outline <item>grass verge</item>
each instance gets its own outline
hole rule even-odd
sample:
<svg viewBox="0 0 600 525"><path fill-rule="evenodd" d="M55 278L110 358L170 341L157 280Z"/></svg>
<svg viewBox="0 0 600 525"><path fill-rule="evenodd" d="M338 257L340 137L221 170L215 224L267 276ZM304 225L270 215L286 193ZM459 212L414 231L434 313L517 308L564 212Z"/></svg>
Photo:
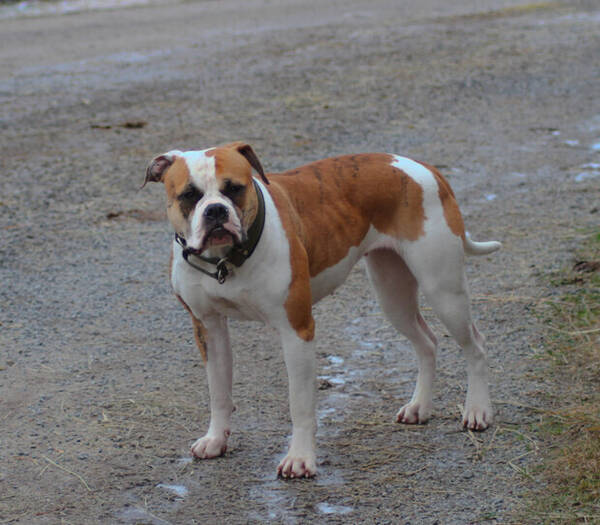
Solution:
<svg viewBox="0 0 600 525"><path fill-rule="evenodd" d="M553 298L539 303L537 307L537 315L546 328L544 343L545 356L550 363L548 367L549 379L558 390L554 409L544 412L534 431L541 442L547 444L545 458L536 475L541 486L528 498L528 508L524 516L525 521L533 523L600 523L600 233L596 232L585 240L576 254L576 262L572 268L550 276L551 287L557 294Z"/></svg>

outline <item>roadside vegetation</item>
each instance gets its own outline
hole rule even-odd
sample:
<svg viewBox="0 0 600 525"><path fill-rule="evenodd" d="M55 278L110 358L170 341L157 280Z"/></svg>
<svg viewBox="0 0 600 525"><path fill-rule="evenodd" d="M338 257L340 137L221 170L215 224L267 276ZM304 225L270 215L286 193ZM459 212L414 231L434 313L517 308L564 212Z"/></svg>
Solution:
<svg viewBox="0 0 600 525"><path fill-rule="evenodd" d="M541 412L539 420L532 430L540 445L540 451L544 457L542 464L529 474L538 482L534 493L529 494L527 511L516 520L534 523L600 523L600 233L596 232L586 236L575 256L574 264L568 269L546 276L555 295L543 299L536 306L537 316L545 328L542 356L548 381L556 387L552 398L546 400L552 408Z"/></svg>

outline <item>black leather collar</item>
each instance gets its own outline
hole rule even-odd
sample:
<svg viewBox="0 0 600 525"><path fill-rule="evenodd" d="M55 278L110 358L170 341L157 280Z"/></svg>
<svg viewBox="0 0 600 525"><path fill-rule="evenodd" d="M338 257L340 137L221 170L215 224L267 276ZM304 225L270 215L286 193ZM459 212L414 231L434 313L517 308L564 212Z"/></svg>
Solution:
<svg viewBox="0 0 600 525"><path fill-rule="evenodd" d="M177 232L174 236L177 243L181 245L183 249L182 256L187 263L194 268L214 278L222 285L230 273L227 267L227 262L236 267L240 267L253 253L260 239L264 228L265 216L265 210L264 197L261 189L258 183L253 179L254 186L258 200L258 207L257 214L247 233L247 237L245 241L239 245L235 245L225 254L223 258L210 257L194 254L187 248L187 244L185 238ZM199 265L194 259L198 259L203 262L216 266L216 271L212 272Z"/></svg>

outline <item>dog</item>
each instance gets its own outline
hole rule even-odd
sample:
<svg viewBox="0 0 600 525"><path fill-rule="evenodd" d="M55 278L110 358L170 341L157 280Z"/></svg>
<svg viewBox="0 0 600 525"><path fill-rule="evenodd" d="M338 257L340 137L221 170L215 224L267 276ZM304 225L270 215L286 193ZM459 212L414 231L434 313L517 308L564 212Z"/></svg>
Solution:
<svg viewBox="0 0 600 525"><path fill-rule="evenodd" d="M490 254L502 246L498 241L475 242L468 236L452 189L438 170L427 164L396 155L377 153L340 156L315 162L278 174L266 174L251 145L241 141L199 151L170 151L154 158L147 168L143 187L148 182L163 182L166 192L168 217L174 229L170 273L174 293L192 317L195 339L206 365L210 398L210 423L207 433L190 447L194 457L204 459L220 456L226 451L232 411L232 357L226 319L259 320L273 326L280 336L288 376L292 434L288 452L276 468L279 476L286 478L313 477L316 473L316 364L312 305L341 285L354 265L363 257L382 309L392 325L412 343L418 357L418 375L412 399L397 411L396 421L407 424L425 423L431 415L437 340L419 312L418 289L463 350L467 360L468 384L462 424L470 430L485 430L494 419L488 388L488 366L483 337L472 322L463 256Z"/></svg>

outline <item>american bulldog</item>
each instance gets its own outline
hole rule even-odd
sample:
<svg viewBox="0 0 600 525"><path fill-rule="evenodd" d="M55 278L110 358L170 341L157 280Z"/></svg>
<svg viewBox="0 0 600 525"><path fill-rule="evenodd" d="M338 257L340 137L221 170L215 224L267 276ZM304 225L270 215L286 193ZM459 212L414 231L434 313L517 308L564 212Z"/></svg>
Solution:
<svg viewBox="0 0 600 525"><path fill-rule="evenodd" d="M387 319L412 343L418 357L418 375L412 399L397 411L396 421L407 424L425 423L431 415L437 340L419 312L418 289L462 349L467 360L468 386L462 421L467 429L485 430L494 418L488 390L488 368L484 342L471 317L469 294L464 269L465 255L486 255L501 247L499 241L475 242L468 236L453 192L445 178L432 166L402 156L378 153L347 155L321 160L281 173L266 174L251 146L242 141L198 151L170 151L154 158L147 169L145 182L164 182L168 216L174 230L170 276L175 295L191 315L197 344L206 364L211 414L208 432L191 446L194 457L205 459L222 455L226 450L232 411L232 358L226 318L261 321L274 327L280 336L289 380L289 400L293 430L288 452L276 470L283 477L312 477L317 471L315 436L316 374L313 305L343 283L353 266L364 257L371 282Z"/></svg>

